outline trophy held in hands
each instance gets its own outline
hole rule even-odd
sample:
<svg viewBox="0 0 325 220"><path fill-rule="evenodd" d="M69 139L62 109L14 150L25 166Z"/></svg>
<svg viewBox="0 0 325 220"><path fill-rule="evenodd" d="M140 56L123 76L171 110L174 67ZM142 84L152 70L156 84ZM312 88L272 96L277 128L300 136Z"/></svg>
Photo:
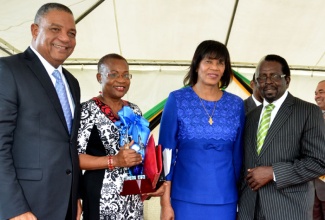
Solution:
<svg viewBox="0 0 325 220"><path fill-rule="evenodd" d="M135 114L129 106L124 106L118 113L120 120L115 123L119 127L120 133L120 145L121 147L128 143L132 140L134 140L134 144L130 148L141 154L142 158L142 163L135 166L129 168L129 175L125 178L122 190L120 194L123 195L140 194L154 192L159 178L162 170L162 161L161 146L156 147L152 134L148 140L150 134L149 123L147 120L139 115Z"/></svg>

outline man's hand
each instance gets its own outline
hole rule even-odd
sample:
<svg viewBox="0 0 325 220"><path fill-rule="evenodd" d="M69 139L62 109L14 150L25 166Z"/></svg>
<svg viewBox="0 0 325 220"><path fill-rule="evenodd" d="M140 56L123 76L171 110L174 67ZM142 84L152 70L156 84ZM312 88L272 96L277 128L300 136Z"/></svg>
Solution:
<svg viewBox="0 0 325 220"><path fill-rule="evenodd" d="M247 182L251 189L255 191L257 190L268 183L269 182L273 180L273 168L270 166L260 166L262 167L251 168L253 169L248 169L248 173L246 179Z"/></svg>
<svg viewBox="0 0 325 220"><path fill-rule="evenodd" d="M11 220L37 220L37 219L31 212L27 212L25 213L10 219Z"/></svg>

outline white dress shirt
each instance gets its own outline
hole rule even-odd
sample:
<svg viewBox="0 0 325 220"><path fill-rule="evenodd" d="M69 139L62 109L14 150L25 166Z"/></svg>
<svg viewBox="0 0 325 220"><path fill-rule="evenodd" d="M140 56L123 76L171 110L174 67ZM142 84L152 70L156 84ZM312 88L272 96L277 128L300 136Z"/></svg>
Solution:
<svg viewBox="0 0 325 220"><path fill-rule="evenodd" d="M61 78L62 79L66 90L69 103L70 109L72 114L72 118L74 118L74 109L75 105L74 104L69 86L63 73L62 72L62 67L61 65L56 69L60 72ZM54 76L51 74L54 72L55 68L46 60L31 46L30 47L36 55L37 55L50 77L54 86L55 86L56 80Z"/></svg>

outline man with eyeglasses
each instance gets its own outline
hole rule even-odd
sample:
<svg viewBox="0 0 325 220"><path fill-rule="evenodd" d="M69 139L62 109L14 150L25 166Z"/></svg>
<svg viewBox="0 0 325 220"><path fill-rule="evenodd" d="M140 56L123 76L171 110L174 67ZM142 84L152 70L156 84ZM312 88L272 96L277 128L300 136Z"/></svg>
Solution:
<svg viewBox="0 0 325 220"><path fill-rule="evenodd" d="M238 219L243 220L305 220L312 219L312 215L314 199L314 190L313 179L325 173L325 132L325 128L321 111L317 106L292 96L287 90L291 80L289 67L285 59L277 55L266 55L259 63L256 70L256 85L264 99L263 104L248 113L246 121L244 139L244 160L241 181Z"/></svg>

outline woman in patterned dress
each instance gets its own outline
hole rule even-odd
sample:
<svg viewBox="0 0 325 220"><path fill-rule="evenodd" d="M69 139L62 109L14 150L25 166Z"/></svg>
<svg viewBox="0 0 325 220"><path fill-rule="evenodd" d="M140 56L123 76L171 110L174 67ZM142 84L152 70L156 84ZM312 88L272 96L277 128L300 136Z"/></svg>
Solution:
<svg viewBox="0 0 325 220"><path fill-rule="evenodd" d="M236 220L237 192L237 183L239 179L242 160L242 134L245 116L243 100L237 96L222 90L229 85L232 75L229 53L224 45L216 41L208 40L201 43L196 50L188 73L184 80L186 87L170 93L164 109L160 127L159 142L162 146L164 154L165 172L167 183L165 194L161 198L161 220L194 220L201 219Z"/></svg>
<svg viewBox="0 0 325 220"><path fill-rule="evenodd" d="M80 129L78 135L78 149L81 169L85 171L82 180L83 220L101 220L112 219L117 220L132 219L136 220L143 219L143 203L141 200L141 195L135 195L121 196L120 193L122 189L124 179L128 174L128 167L139 164L142 160L141 155L137 153L128 146L119 147L119 141L120 137L118 128L114 123L119 120L118 112L124 106L128 106L138 115L142 114L138 106L122 99L129 89L131 76L126 59L121 56L116 54L109 54L99 59L98 68L97 79L102 88L101 94L82 104ZM159 190L150 196L157 196L162 195L163 191Z"/></svg>

